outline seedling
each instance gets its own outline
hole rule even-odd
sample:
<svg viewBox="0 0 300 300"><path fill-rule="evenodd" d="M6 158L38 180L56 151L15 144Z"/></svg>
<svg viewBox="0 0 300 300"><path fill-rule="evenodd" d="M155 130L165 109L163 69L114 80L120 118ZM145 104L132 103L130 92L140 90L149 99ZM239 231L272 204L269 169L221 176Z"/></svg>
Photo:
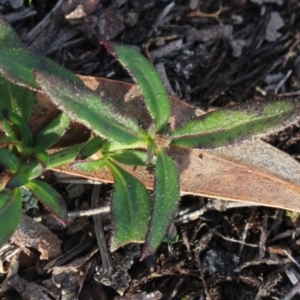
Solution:
<svg viewBox="0 0 300 300"><path fill-rule="evenodd" d="M116 106L84 86L80 79L48 59L34 54L22 46L12 28L1 17L0 22L0 90L1 97L0 108L0 119L5 135L0 140L1 151L0 160L3 169L1 174L0 217L5 224L6 231L0 232L0 243L3 244L15 230L21 218L21 185L31 189L35 196L54 214L62 221L66 222L67 210L61 196L49 185L35 179L46 170L71 162L73 169L88 172L106 168L114 175L114 189L111 206L113 230L110 249L113 251L130 242L144 243L142 253L142 259L154 253L161 243L176 212L180 197L180 183L179 174L176 164L168 154L173 147L187 148L210 149L232 146L247 140L261 137L284 128L298 120L300 104L298 99L274 99L266 101L252 102L221 109L192 120L175 129L168 125L170 114L170 103L162 81L155 69L143 56L127 46L109 42L103 43L104 47L126 68L139 87L144 98L147 109L153 121L149 128L142 128L139 123L127 114L125 105ZM28 125L35 99L34 91L43 91L63 113L34 135ZM69 126L72 120L83 124L92 131L92 137L83 144L78 144L51 154L50 148L57 143ZM124 169L125 164L136 166L146 166L153 172L155 179L153 199L143 183Z"/></svg>

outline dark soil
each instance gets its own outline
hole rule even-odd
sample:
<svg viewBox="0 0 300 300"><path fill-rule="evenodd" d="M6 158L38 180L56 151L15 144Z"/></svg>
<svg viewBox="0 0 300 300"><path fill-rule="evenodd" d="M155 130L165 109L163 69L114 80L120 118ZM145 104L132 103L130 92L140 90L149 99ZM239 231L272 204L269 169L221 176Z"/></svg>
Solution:
<svg viewBox="0 0 300 300"><path fill-rule="evenodd" d="M133 46L147 56L161 72L169 93L205 110L276 94L298 95L300 88L300 2L296 0L209 0L205 1L135 0L70 0L66 1L34 0L30 4L21 0L0 0L0 10L12 24L24 43L33 50L50 58L76 73L103 77L132 82L130 77L99 43L103 40L114 40ZM40 207L28 210L28 214L36 217L62 241L62 256L54 259L41 260L39 248L32 247L20 249L12 245L4 254L0 252L4 268L11 271L14 264L18 266L0 299L223 299L300 299L299 240L300 227L297 214L265 207L238 207L222 210L222 201L199 197L183 196L173 231L174 241L162 245L154 256L139 262L140 248L136 245L130 245L118 251L110 257L115 269L115 279L106 277L98 247L96 236L99 230L94 225L103 223L103 231L108 244L110 233L109 216L102 215L102 219L82 217L70 222L67 230L61 227ZM47 179L65 196L70 210L90 208L92 195L96 190L86 182L77 183L76 178L70 183L62 183L66 180L49 172ZM268 139L268 142L298 159L300 151L300 136L299 123ZM110 201L112 186L103 184L99 192L101 205ZM19 262L10 263L9 253L15 249L20 250L18 256ZM200 210L195 220L182 221L181 217ZM1 270L1 278L5 280L5 271ZM204 209L209 203L213 209Z"/></svg>

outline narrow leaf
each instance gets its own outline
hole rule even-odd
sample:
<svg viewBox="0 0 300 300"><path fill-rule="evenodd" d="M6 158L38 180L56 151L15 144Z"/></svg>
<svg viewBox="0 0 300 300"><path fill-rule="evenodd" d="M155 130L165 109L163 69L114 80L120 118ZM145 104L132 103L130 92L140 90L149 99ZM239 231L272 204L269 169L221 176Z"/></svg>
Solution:
<svg viewBox="0 0 300 300"><path fill-rule="evenodd" d="M102 138L98 137L95 137L93 138L87 142L87 143L80 151L77 158L75 159L79 159L83 160L93 155L98 151L99 151L105 142Z"/></svg>
<svg viewBox="0 0 300 300"><path fill-rule="evenodd" d="M4 117L10 122L16 126L17 130L18 131L21 138L22 142L25 146L30 147L32 146L32 133L26 121L19 115L11 111L4 111Z"/></svg>
<svg viewBox="0 0 300 300"><path fill-rule="evenodd" d="M47 58L32 52L24 47L11 26L2 15L0 18L0 73L11 81L19 85L30 87L34 89L38 88L33 76L32 70L44 70L61 78L65 78L78 83L82 83L78 77Z"/></svg>
<svg viewBox="0 0 300 300"><path fill-rule="evenodd" d="M76 157L77 157L78 153L82 147L82 145L75 145L70 147L56 152L48 155L48 160L47 167L46 169L49 170L53 168L60 168L60 171L63 171L64 167L60 167L61 165L69 163L75 161ZM39 161L35 159L35 160L29 162L22 165L20 169L20 171L28 177L28 180L31 180L39 176L45 171L45 165L44 165Z"/></svg>
<svg viewBox="0 0 300 300"><path fill-rule="evenodd" d="M80 79L75 75L65 69L47 58L34 53L29 50L25 48L13 49L0 49L0 74L16 84L37 90L38 86L33 76L32 70L48 71L47 72L56 76L60 78L65 78L77 83L81 84Z"/></svg>
<svg viewBox="0 0 300 300"><path fill-rule="evenodd" d="M63 113L61 113L42 129L37 133L34 139L34 145L42 148L47 149L54 145L58 141L68 128L71 124L71 120L69 116Z"/></svg>
<svg viewBox="0 0 300 300"><path fill-rule="evenodd" d="M214 111L189 122L182 127L171 133L172 140L171 145L184 147L188 147L210 149L237 144L250 139L262 137L275 132L281 130L300 119L300 98L295 98L290 100L275 99L270 101L259 101L246 103Z"/></svg>
<svg viewBox="0 0 300 300"><path fill-rule="evenodd" d="M22 164L20 168L20 172L21 172L29 179L27 180L31 180L41 175L45 170L45 166L40 162L35 159L34 160L27 163Z"/></svg>
<svg viewBox="0 0 300 300"><path fill-rule="evenodd" d="M35 71L35 78L43 90L56 105L73 119L81 123L95 132L99 136L121 144L126 144L143 145L145 148L145 141L147 137L147 133L139 127L138 123L125 116L115 107L109 102L102 99L96 94L84 86L76 84L66 80L61 79L43 72Z"/></svg>
<svg viewBox="0 0 300 300"><path fill-rule="evenodd" d="M149 192L141 182L119 166L109 161L107 165L114 177L114 190L111 207L112 211L113 234L111 244L111 252L122 246L131 242L135 242L140 243L144 241L147 232L147 228L151 211L151 200Z"/></svg>
<svg viewBox="0 0 300 300"><path fill-rule="evenodd" d="M21 193L19 189L15 189L11 190L5 191L0 192L0 218L2 226L0 232L0 248L4 245L14 232L21 220L22 210L22 197Z"/></svg>
<svg viewBox="0 0 300 300"><path fill-rule="evenodd" d="M0 17L0 42L1 48L18 48L23 46L18 36L15 31L5 18L5 16L1 14Z"/></svg>
<svg viewBox="0 0 300 300"><path fill-rule="evenodd" d="M124 67L134 79L141 90L141 92L145 99L146 104L151 115L155 122L156 128L156 132L162 131L167 125L170 115L170 105L168 96L161 78L157 71L153 66L146 58L130 47L112 42L103 42L103 44L111 54L115 56L116 58Z"/></svg>
<svg viewBox="0 0 300 300"><path fill-rule="evenodd" d="M6 186L8 188L12 189L20 187L24 185L28 182L28 176L22 172L20 170L19 172L14 174L8 182Z"/></svg>
<svg viewBox="0 0 300 300"><path fill-rule="evenodd" d="M22 117L26 121L28 121L33 109L35 101L35 92L31 91L26 88L19 86L15 85L5 78L0 76L0 93L1 97L0 106L0 110L2 111L6 109L15 113Z"/></svg>
<svg viewBox="0 0 300 300"><path fill-rule="evenodd" d="M0 151L0 165L1 165L8 169L13 173L17 172L19 165L19 161L17 157L11 152L8 150L4 148L1 148Z"/></svg>
<svg viewBox="0 0 300 300"><path fill-rule="evenodd" d="M18 140L12 137L8 136L6 137L0 138L0 148L5 147L12 145L18 146L22 146L22 143Z"/></svg>
<svg viewBox="0 0 300 300"><path fill-rule="evenodd" d="M129 150L121 150L119 151L118 151L109 155L110 158L119 162L126 165L143 166L145 166L147 163L148 156L146 152L141 151Z"/></svg>
<svg viewBox="0 0 300 300"><path fill-rule="evenodd" d="M59 151L50 155L49 156L49 160L47 169L49 169L60 166L64 164L69 163L75 161L75 160L78 155L78 154L82 147L82 145L75 145Z"/></svg>
<svg viewBox="0 0 300 300"><path fill-rule="evenodd" d="M33 147L33 151L36 157L37 161L41 163L45 169L47 166L49 161L49 157L47 152L43 148L39 147L35 147L34 149Z"/></svg>
<svg viewBox="0 0 300 300"><path fill-rule="evenodd" d="M36 198L38 198L49 211L59 219L62 223L66 224L68 217L68 215L66 205L64 200L60 194L48 184L44 182L36 180L30 180L26 185L26 187L30 189L32 191Z"/></svg>
<svg viewBox="0 0 300 300"><path fill-rule="evenodd" d="M155 172L155 186L154 188L155 196L151 219L147 235L146 242L143 248L141 259L143 259L152 254L153 254L161 243L165 235L170 224L173 219L177 209L180 197L180 188L179 175L177 167L173 160L166 154L164 150L159 150L157 154L158 155Z"/></svg>

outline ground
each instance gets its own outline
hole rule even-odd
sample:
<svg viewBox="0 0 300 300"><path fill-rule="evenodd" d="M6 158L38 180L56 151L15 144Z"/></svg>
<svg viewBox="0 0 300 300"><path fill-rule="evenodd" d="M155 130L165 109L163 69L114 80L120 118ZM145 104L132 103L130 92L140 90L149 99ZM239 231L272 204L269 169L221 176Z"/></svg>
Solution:
<svg viewBox="0 0 300 300"><path fill-rule="evenodd" d="M292 96L299 95L300 74L300 3L296 0L209 0L205 1L133 0L84 0L53 1L49 0L26 2L22 0L0 0L0 10L12 24L24 43L33 50L49 57L77 74L98 76L129 82L133 81L113 58L109 56L100 44L101 40L114 40L133 46L151 60L160 72L169 93L205 110L276 95ZM173 230L176 240L162 245L154 256L144 261L139 262L140 246L130 245L116 252L105 263L114 265L114 277L107 277L98 250L97 240L108 241L111 227L108 216L96 217L81 217L70 223L67 230L59 226L55 220L33 204L28 209L28 214L39 222L32 223L32 218L26 219L25 232L41 223L52 231L47 232L44 226L39 231L45 241L37 241L37 236L31 237L30 246L20 250L18 246L12 245L0 254L3 265L1 272L1 299L214 299L300 299L299 266L299 226L298 215L278 209L246 206L223 209L223 201L187 195L183 197ZM100 195L101 205L109 202L113 186L105 184L93 186L74 177L70 183L63 183L68 179L50 173L45 176L64 196L71 209L86 209L92 207L91 198ZM300 136L299 123L265 140L298 160L300 149ZM183 215L199 212L195 219L183 220ZM103 223L103 231L98 228L95 224ZM62 241L62 256L58 256ZM214 209L202 209L210 206Z"/></svg>

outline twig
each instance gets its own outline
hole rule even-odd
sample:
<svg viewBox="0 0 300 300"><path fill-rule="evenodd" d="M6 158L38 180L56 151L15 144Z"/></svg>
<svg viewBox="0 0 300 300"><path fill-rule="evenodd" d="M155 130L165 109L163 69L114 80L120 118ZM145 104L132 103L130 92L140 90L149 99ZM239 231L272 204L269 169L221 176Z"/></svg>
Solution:
<svg viewBox="0 0 300 300"><path fill-rule="evenodd" d="M276 95L281 87L282 87L287 80L290 76L292 74L292 70L289 70L286 75L278 84L275 89L274 94Z"/></svg>
<svg viewBox="0 0 300 300"><path fill-rule="evenodd" d="M218 11L214 13L206 13L202 12L200 8L200 4L199 3L197 10L188 14L187 16L193 18L193 17L208 18L213 18L218 21L221 26L223 26L223 23L220 18L219 15L225 11L231 9L228 7L224 7L224 9L221 5Z"/></svg>
<svg viewBox="0 0 300 300"><path fill-rule="evenodd" d="M85 216L93 216L99 214L106 213L110 212L110 206L103 206L105 207L101 207L87 210L81 211L79 211L69 212L68 215L69 218L73 218Z"/></svg>
<svg viewBox="0 0 300 300"><path fill-rule="evenodd" d="M198 269L200 273L200 278L203 284L204 289L207 299L208 300L212 300L210 296L209 291L206 284L204 275L202 266L200 258L200 250L197 250L195 253L195 257L197 264Z"/></svg>
<svg viewBox="0 0 300 300"><path fill-rule="evenodd" d="M95 232L98 244L100 250L101 260L102 260L103 272L104 274L108 274L108 276L110 276L113 270L113 268L110 255L107 246L103 230L102 223L102 218L101 214L98 214L93 216ZM94 208L98 206L98 200L101 188L101 186L99 185L95 185L93 189L92 196L92 207Z"/></svg>
<svg viewBox="0 0 300 300"><path fill-rule="evenodd" d="M300 290L300 280L296 285L292 287L288 293L284 296L279 299L281 300L289 300L293 298L295 294L296 295Z"/></svg>

